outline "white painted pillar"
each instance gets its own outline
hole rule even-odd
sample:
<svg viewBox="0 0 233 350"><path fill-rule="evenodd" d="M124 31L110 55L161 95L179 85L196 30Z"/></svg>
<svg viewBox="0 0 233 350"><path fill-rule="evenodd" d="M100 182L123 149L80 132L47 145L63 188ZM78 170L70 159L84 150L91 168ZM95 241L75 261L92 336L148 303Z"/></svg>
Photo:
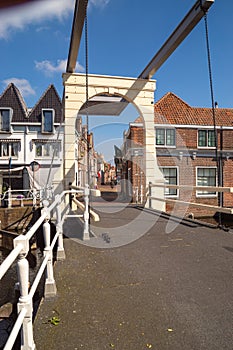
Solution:
<svg viewBox="0 0 233 350"><path fill-rule="evenodd" d="M49 223L46 219L43 225L44 242L45 246L44 251L44 256L49 255L48 260L46 268L46 272L45 289L45 297L51 297L55 296L57 292L55 280L54 281L52 254L52 249L50 243L51 232L51 228Z"/></svg>
<svg viewBox="0 0 233 350"><path fill-rule="evenodd" d="M83 240L88 240L90 239L90 235L89 218L89 200L90 190L88 185L87 183L84 189L84 201L85 205L84 216L84 225L83 236Z"/></svg>
<svg viewBox="0 0 233 350"><path fill-rule="evenodd" d="M29 243L26 237L21 235L14 240L14 244L15 248L20 243L23 247L21 252L19 255L17 263L17 271L20 294L19 300L17 305L18 315L24 308L26 311L21 330L21 350L34 350L35 346L33 338L33 333L32 318L33 308L32 299L29 295L28 291L29 287L29 264L26 258L29 250Z"/></svg>
<svg viewBox="0 0 233 350"><path fill-rule="evenodd" d="M60 195L56 195L55 199L59 199L56 209L56 229L59 235L58 238L57 256L57 260L64 260L65 258L65 253L63 239L63 228L61 216L61 200Z"/></svg>

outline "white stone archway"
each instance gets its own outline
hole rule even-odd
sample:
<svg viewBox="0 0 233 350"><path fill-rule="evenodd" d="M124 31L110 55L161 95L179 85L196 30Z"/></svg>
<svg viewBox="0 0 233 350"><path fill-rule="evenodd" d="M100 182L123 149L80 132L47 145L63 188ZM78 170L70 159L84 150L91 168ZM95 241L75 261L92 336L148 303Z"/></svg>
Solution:
<svg viewBox="0 0 233 350"><path fill-rule="evenodd" d="M146 187L150 182L155 183L164 183L163 177L157 164L155 142L154 115L154 93L156 85L156 80L150 80L110 76L94 75L88 75L88 98L104 93L106 94L123 96L127 101L134 104L140 112L144 122L145 134L145 143L144 147L145 151L145 167ZM70 183L74 183L75 179L75 122L79 111L86 101L86 76L83 74L69 73L63 73L64 97L64 110L65 120L64 143L64 163L63 170L64 188L67 189ZM165 204L163 201L153 201L153 207L164 212ZM164 198L164 192L163 188L156 188L156 192L153 195L160 198Z"/></svg>

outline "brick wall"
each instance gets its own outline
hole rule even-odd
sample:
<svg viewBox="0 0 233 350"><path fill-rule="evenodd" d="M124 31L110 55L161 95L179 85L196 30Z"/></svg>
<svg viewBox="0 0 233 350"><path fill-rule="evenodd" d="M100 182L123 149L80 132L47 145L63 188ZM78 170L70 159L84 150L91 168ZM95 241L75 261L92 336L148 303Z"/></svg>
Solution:
<svg viewBox="0 0 233 350"><path fill-rule="evenodd" d="M217 167L215 156L215 149L206 148L206 149L197 148L198 134L198 128L176 128L176 147L168 148L157 147L157 158L159 166L164 167L177 167L178 171L179 185L187 185L196 186L196 171L197 167ZM195 189L194 191L180 189L178 199L184 201L205 204L214 206L218 206L218 196L209 196L197 197ZM192 213L196 216L210 216L214 215L214 212L203 208L196 208L192 206L182 206L177 203L175 204L166 204L166 210L170 213L173 209L176 214L188 215ZM233 149L233 130L218 130L218 150L222 149L223 154ZM133 188L138 187L142 184L145 191L145 173L141 178L138 175L141 170L138 165L140 161L139 157L135 158L133 156L130 163L131 171L131 180ZM233 187L233 158L228 159L224 158L223 165L223 185L226 187ZM144 141L144 131L142 127L131 126L130 129L129 138L133 144L143 145ZM227 207L233 207L233 194L229 193L225 193L223 196L223 205ZM167 152L167 156L160 156L163 150ZM179 151L183 151L183 157L179 156ZM193 152L196 152L196 157L193 157Z"/></svg>
<svg viewBox="0 0 233 350"><path fill-rule="evenodd" d="M10 230L10 227L19 228L17 229L21 230L26 220L27 215L31 214L32 212L32 207L13 207L11 208L0 208L0 212L1 228L3 229Z"/></svg>

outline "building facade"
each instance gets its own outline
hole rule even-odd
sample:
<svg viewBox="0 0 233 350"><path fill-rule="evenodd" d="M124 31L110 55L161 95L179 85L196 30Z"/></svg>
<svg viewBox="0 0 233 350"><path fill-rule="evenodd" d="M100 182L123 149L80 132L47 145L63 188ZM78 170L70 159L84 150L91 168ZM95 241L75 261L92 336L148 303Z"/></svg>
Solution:
<svg viewBox="0 0 233 350"><path fill-rule="evenodd" d="M0 175L1 193L10 186L12 190L31 188L41 189L45 186L51 186L56 177L56 173L60 171L63 155L63 138L64 130L61 100L54 86L50 85L33 108L31 109L27 107L21 93L15 85L11 82L0 97ZM60 176L59 174L57 183L59 183Z"/></svg>
<svg viewBox="0 0 233 350"><path fill-rule="evenodd" d="M221 108L206 108L192 107L170 91L154 105L154 119L156 152L158 165L163 174L165 183L172 185L179 185L180 189L170 188L165 188L166 211L181 214L199 216L210 215L210 210L203 208L197 208L184 203L180 204L176 201L199 203L214 206L233 207L233 197L232 193L219 194L215 192L183 188L181 186L209 186L232 187L233 183L232 173L233 169L233 109ZM123 164L124 176L132 183L132 193L133 201L142 201L147 192L144 186L143 164L143 155L145 151L143 143L144 135L143 125L139 117L135 122L131 123L125 137L123 151L126 160Z"/></svg>

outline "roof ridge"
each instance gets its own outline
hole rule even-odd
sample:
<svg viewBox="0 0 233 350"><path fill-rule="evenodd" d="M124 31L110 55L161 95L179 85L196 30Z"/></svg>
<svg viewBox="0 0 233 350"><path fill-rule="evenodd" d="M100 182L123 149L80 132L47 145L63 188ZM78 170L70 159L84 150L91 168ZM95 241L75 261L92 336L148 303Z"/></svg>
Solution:
<svg viewBox="0 0 233 350"><path fill-rule="evenodd" d="M52 88L58 97L60 101L60 97L57 92L53 84L50 84L41 96L37 102L34 106L29 113L29 118L31 114L32 115L34 111L38 106L49 91L50 90L51 90Z"/></svg>
<svg viewBox="0 0 233 350"><path fill-rule="evenodd" d="M24 111L26 116L28 116L28 108L22 94L21 93L17 86L13 83L11 83L13 88L14 90L15 88L17 98L18 98L21 105Z"/></svg>
<svg viewBox="0 0 233 350"><path fill-rule="evenodd" d="M155 102L154 106L161 103L162 101L166 99L170 96L171 96L178 100L187 106L187 107L192 108L194 107L191 106L185 101L174 93L172 92L168 92L160 98L157 102Z"/></svg>
<svg viewBox="0 0 233 350"><path fill-rule="evenodd" d="M14 89L13 90L18 101L20 105L25 116L26 118L28 114L28 108L24 99L20 91L17 87L13 82L10 82L7 86L3 92L0 97L0 99L8 92L6 91L10 91L10 89Z"/></svg>

